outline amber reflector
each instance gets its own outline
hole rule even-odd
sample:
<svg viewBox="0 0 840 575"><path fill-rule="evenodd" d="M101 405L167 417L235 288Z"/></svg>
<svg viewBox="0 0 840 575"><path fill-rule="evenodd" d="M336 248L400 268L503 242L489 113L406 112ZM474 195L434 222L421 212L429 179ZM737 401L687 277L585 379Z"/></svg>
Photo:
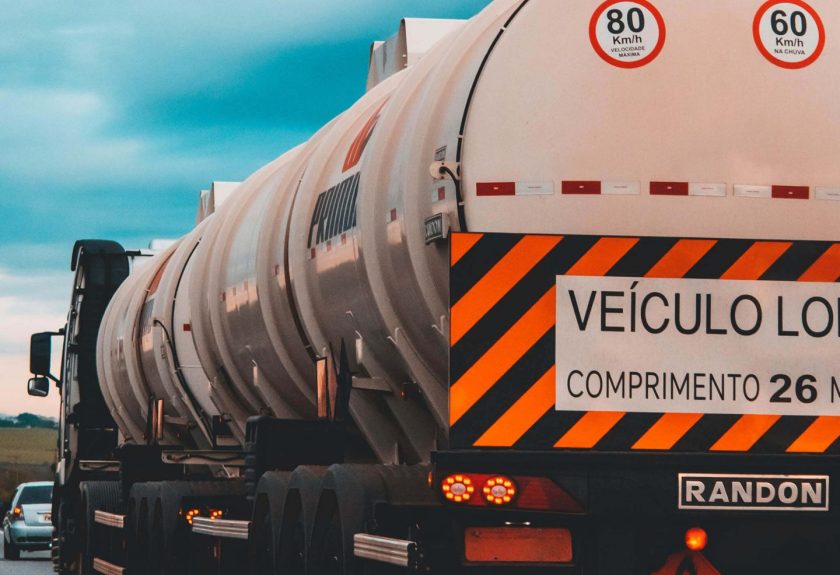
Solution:
<svg viewBox="0 0 840 575"><path fill-rule="evenodd" d="M465 557L468 562L479 563L570 563L573 557L571 532L565 528L509 527L470 527L465 529Z"/></svg>
<svg viewBox="0 0 840 575"><path fill-rule="evenodd" d="M190 525L192 525L194 517L201 516L201 510L197 508L191 508L185 512L184 516L186 521Z"/></svg>
<svg viewBox="0 0 840 575"><path fill-rule="evenodd" d="M696 551L702 551L707 546L708 538L706 531L701 528L692 528L687 530L685 537L686 546L689 550Z"/></svg>

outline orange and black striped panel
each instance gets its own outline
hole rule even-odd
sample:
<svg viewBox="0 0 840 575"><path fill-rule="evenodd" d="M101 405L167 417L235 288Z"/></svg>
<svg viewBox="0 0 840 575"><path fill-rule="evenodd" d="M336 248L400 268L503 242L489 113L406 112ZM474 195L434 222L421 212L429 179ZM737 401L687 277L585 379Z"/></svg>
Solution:
<svg viewBox="0 0 840 575"><path fill-rule="evenodd" d="M607 451L745 452L766 453L840 453L840 416L776 416L661 413L575 412L555 410L555 288L557 275L835 282L840 278L840 243L812 241L762 241L739 239L692 239L645 237L553 236L538 235L453 233L451 243L450 298L451 303L450 366L450 443L454 449L499 448L525 450L581 449Z"/></svg>

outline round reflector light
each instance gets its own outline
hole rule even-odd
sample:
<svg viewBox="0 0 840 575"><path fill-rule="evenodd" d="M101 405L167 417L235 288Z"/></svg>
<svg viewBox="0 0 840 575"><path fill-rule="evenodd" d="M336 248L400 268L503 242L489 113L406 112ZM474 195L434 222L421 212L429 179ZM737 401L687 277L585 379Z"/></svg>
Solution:
<svg viewBox="0 0 840 575"><path fill-rule="evenodd" d="M702 551L706 547L708 540L707 532L703 529L694 527L687 530L685 536L685 544L688 549L694 551Z"/></svg>
<svg viewBox="0 0 840 575"><path fill-rule="evenodd" d="M490 504L503 505L510 503L517 493L516 486L512 479L502 476L494 476L486 481L482 491L485 498Z"/></svg>
<svg viewBox="0 0 840 575"><path fill-rule="evenodd" d="M465 502L470 500L475 490L472 480L468 476L460 474L447 476L442 483L441 488L444 495L447 500L457 503Z"/></svg>

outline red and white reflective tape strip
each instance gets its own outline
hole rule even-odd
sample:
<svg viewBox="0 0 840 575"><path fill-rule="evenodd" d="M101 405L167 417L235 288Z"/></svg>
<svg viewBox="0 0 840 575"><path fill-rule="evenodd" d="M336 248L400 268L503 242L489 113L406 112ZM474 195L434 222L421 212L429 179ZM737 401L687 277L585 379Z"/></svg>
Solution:
<svg viewBox="0 0 840 575"><path fill-rule="evenodd" d="M754 185L748 185L738 184L734 186L734 195L737 197L760 198L783 199L809 199L810 195L810 189L808 186Z"/></svg>
<svg viewBox="0 0 840 575"><path fill-rule="evenodd" d="M726 197L727 185L722 183L673 182L652 182L650 184L650 195L686 196L705 197Z"/></svg>
<svg viewBox="0 0 840 575"><path fill-rule="evenodd" d="M530 182L480 182L476 184L476 195L480 197L503 196L522 196L551 195L555 194L555 186L553 181L532 181Z"/></svg>
<svg viewBox="0 0 840 575"><path fill-rule="evenodd" d="M619 181L562 181L562 195L640 195L641 191L641 186L639 182Z"/></svg>
<svg viewBox="0 0 840 575"><path fill-rule="evenodd" d="M563 195L641 195L641 183L625 181L569 180L563 180L559 191ZM650 181L649 186L649 195L657 196L727 197L728 193L728 184L721 183L659 181ZM541 182L480 182L476 184L476 196L481 197L551 195L555 194L555 186L551 180ZM757 185L735 184L733 188L735 197L785 199L810 199L811 186L774 185ZM814 199L840 201L840 187L814 187Z"/></svg>

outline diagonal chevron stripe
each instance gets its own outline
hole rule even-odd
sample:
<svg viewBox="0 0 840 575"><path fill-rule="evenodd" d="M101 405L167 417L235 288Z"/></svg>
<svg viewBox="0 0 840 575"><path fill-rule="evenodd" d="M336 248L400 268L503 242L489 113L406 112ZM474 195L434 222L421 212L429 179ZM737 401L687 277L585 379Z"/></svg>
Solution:
<svg viewBox="0 0 840 575"><path fill-rule="evenodd" d="M719 451L736 452L749 451L758 440L779 420L781 416L774 415L770 416L758 415L744 415L709 449L712 451Z"/></svg>
<svg viewBox="0 0 840 575"><path fill-rule="evenodd" d="M751 451L770 453L840 452L840 417L747 416L688 414L626 414L614 412L571 412L554 410L556 378L553 349L555 302L554 282L557 275L642 277L833 282L840 278L840 245L827 242L784 242L770 241L569 236L553 238L553 245L542 236L503 234L465 234L463 239L456 232L452 240L452 284L458 286L453 295L453 318L459 314L454 308L461 303L463 325L454 329L450 358L454 370L450 392L451 445L456 448L485 447L524 449L590 449L612 451L640 450L713 451ZM544 248L525 259L527 239Z"/></svg>
<svg viewBox="0 0 840 575"><path fill-rule="evenodd" d="M482 397L514 363L531 348L534 343L555 324L554 310L556 289L553 285L520 320L477 362L456 382L450 387L450 425L455 424L471 406Z"/></svg>
<svg viewBox="0 0 840 575"><path fill-rule="evenodd" d="M562 240L562 237L550 236L525 236L513 249L500 259L498 263L457 302L451 307L451 322L450 345L454 346L466 333L528 273L532 270L543 257Z"/></svg>
<svg viewBox="0 0 840 575"><path fill-rule="evenodd" d="M539 419L555 405L555 384L556 370L553 366L500 418L473 445L480 447L509 447L514 445Z"/></svg>
<svg viewBox="0 0 840 575"><path fill-rule="evenodd" d="M566 275L575 276L603 276L638 242L638 238L601 238L572 268L567 271Z"/></svg>
<svg viewBox="0 0 840 575"><path fill-rule="evenodd" d="M840 416L823 416L816 419L786 450L790 453L822 453L827 451L840 437Z"/></svg>
<svg viewBox="0 0 840 575"><path fill-rule="evenodd" d="M702 418L704 414L687 414L669 413L663 415L631 448L635 450L669 450Z"/></svg>
<svg viewBox="0 0 840 575"><path fill-rule="evenodd" d="M752 280L759 279L785 251L789 249L792 244L788 242L755 242L719 279L734 280Z"/></svg>
<svg viewBox="0 0 840 575"><path fill-rule="evenodd" d="M577 423L556 442L555 447L560 448L573 448L586 449L593 448L626 414L622 412L587 412Z"/></svg>
<svg viewBox="0 0 840 575"><path fill-rule="evenodd" d="M483 234L469 233L461 233L453 235L451 242L451 258L450 265L453 266L483 237Z"/></svg>

